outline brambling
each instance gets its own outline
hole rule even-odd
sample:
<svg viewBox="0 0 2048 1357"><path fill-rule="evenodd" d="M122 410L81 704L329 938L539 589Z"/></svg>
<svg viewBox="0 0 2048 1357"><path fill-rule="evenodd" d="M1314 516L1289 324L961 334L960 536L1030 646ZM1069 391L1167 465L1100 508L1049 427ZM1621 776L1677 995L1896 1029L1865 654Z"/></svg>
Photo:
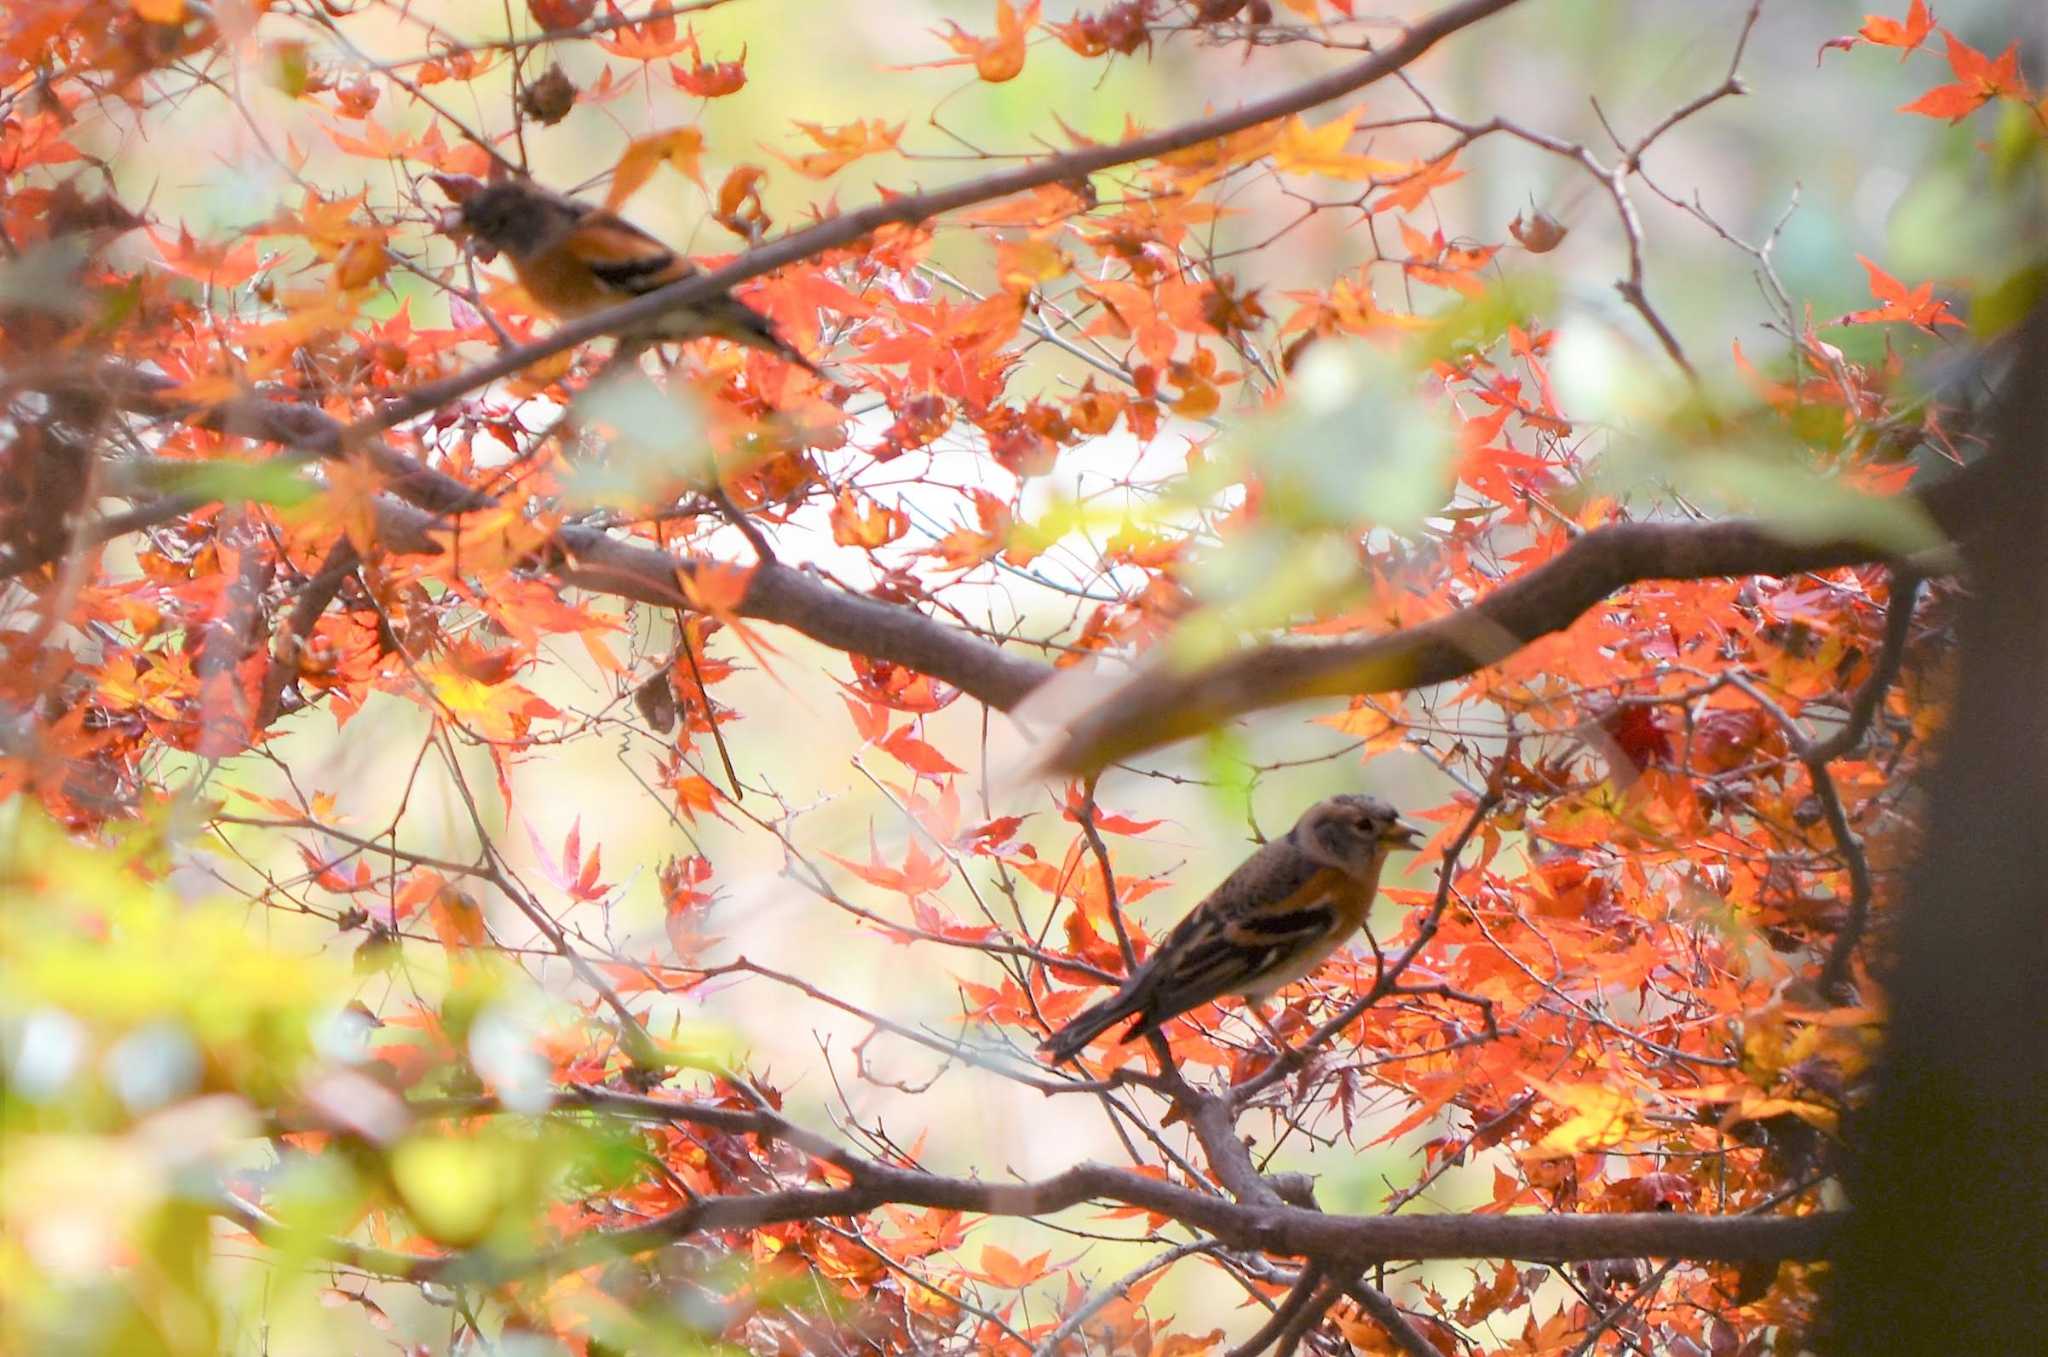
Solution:
<svg viewBox="0 0 2048 1357"><path fill-rule="evenodd" d="M484 184L457 176L434 176L459 205L459 227L507 257L521 285L535 302L558 317L576 317L613 306L696 274L696 267L655 237L609 211L515 178ZM776 333L767 317L727 294L663 313L648 331L635 331L633 337L666 341L715 336L767 352L823 377L824 372Z"/></svg>
<svg viewBox="0 0 2048 1357"><path fill-rule="evenodd" d="M1136 1019L1123 1035L1124 1042L1160 1028L1168 1019L1229 994L1242 994L1256 1003L1313 971L1363 923L1377 893L1380 873L1389 852L1418 847L1417 835L1386 802L1372 796L1345 794L1311 805L1287 834L1265 844L1192 909L1112 997L1085 1010L1040 1045L1054 1063L1072 1058L1107 1029L1127 1018Z"/></svg>

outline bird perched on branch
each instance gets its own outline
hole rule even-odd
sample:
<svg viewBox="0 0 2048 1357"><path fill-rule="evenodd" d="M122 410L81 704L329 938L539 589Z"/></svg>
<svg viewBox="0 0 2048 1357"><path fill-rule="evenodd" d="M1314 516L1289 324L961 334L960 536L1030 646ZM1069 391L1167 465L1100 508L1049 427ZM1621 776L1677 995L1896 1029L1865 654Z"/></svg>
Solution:
<svg viewBox="0 0 2048 1357"><path fill-rule="evenodd" d="M1100 1034L1127 1018L1136 1019L1122 1037L1126 1041L1157 1029L1170 1018L1228 994L1242 994L1256 1002L1311 972L1362 924L1377 892L1380 873L1389 852L1418 847L1417 835L1385 800L1347 793L1310 806L1287 834L1265 844L1192 909L1114 995L1082 1012L1040 1046L1055 1063L1074 1057Z"/></svg>
<svg viewBox="0 0 2048 1357"><path fill-rule="evenodd" d="M574 317L608 308L697 274L696 267L657 238L606 209L543 188L523 178L484 183L468 176L434 175L435 180L459 206L455 226L507 256L522 286L535 302L557 316ZM824 373L776 332L768 318L733 297L723 294L663 313L630 337L660 341L718 337L770 353L824 378Z"/></svg>

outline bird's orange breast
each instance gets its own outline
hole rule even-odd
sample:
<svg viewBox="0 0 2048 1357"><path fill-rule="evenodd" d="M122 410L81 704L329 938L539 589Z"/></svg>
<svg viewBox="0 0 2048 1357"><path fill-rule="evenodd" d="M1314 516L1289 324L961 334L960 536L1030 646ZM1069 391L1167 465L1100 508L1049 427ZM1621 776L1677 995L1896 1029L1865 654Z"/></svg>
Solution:
<svg viewBox="0 0 2048 1357"><path fill-rule="evenodd" d="M615 305L623 299L621 294L605 285L586 267L580 265L557 248L522 259L513 256L511 261L514 272L523 288L536 303L557 316L574 317Z"/></svg>
<svg viewBox="0 0 2048 1357"><path fill-rule="evenodd" d="M1286 956L1257 976L1244 992L1256 1000L1308 975L1351 936L1363 922L1377 893L1377 880L1362 881L1336 869L1318 870L1288 895L1263 903L1236 927L1243 928L1257 919L1276 925L1292 917L1322 915L1317 933L1303 938Z"/></svg>

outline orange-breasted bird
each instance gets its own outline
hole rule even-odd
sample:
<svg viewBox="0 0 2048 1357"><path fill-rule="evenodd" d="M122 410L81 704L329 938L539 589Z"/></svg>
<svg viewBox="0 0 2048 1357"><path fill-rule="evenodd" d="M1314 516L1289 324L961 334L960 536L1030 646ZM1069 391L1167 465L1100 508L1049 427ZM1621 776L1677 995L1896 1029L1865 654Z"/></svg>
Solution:
<svg viewBox="0 0 2048 1357"><path fill-rule="evenodd" d="M575 317L610 307L696 274L698 268L654 236L605 209L541 187L525 179L506 179L486 184L456 176L434 176L459 205L459 227L506 256L523 287L536 303L559 317ZM823 377L824 373L776 332L767 317L727 294L663 313L636 337L664 341L716 336L767 352Z"/></svg>
<svg viewBox="0 0 2048 1357"><path fill-rule="evenodd" d="M1392 805L1371 796L1344 793L1310 806L1287 834L1264 844L1183 918L1113 996L1085 1010L1040 1045L1054 1063L1070 1059L1118 1021L1135 1019L1121 1038L1126 1041L1156 1029L1172 1017L1229 994L1242 994L1256 1002L1311 972L1362 925L1376 895L1382 866L1390 852L1418 847L1417 831L1400 821Z"/></svg>

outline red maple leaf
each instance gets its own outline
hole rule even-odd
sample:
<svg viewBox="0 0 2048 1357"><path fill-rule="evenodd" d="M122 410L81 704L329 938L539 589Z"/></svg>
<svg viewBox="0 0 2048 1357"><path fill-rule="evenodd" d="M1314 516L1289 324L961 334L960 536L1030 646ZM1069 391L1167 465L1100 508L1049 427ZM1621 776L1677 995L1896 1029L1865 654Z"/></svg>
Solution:
<svg viewBox="0 0 2048 1357"><path fill-rule="evenodd" d="M1872 293L1882 302L1882 306L1850 313L1840 318L1837 324L1857 324L1903 322L1935 334L1937 325L1963 325L1961 321L1948 310L1948 302L1931 298L1932 282L1924 283L1910 290L1866 257L1858 255L1868 274Z"/></svg>
<svg viewBox="0 0 2048 1357"><path fill-rule="evenodd" d="M1958 122L1995 97L2008 96L2024 101L2030 99L2018 66L2018 42L2012 43L1994 62L1943 29L1950 65L1957 78L1956 82L1934 88L1899 110Z"/></svg>

